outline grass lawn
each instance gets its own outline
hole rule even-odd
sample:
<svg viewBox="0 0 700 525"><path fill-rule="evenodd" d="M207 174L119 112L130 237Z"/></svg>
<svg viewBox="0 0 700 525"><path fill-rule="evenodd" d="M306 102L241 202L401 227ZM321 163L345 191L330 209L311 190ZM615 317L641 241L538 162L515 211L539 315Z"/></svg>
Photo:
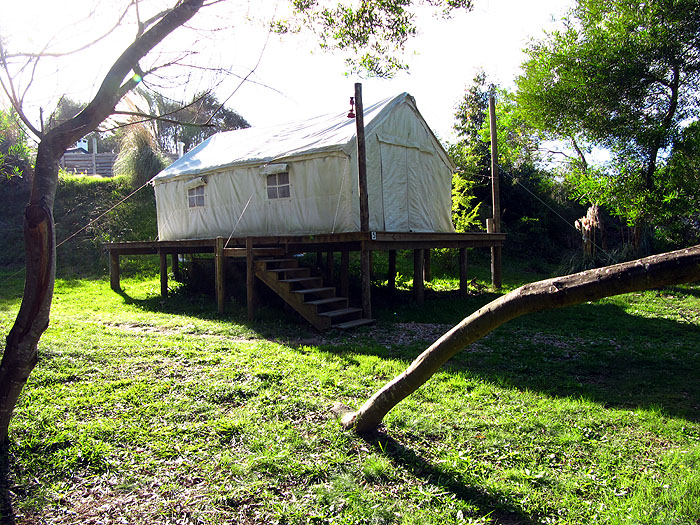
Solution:
<svg viewBox="0 0 700 525"><path fill-rule="evenodd" d="M40 359L16 410L11 433L10 470L18 523L183 524L215 523L414 524L479 523L700 523L700 284L619 296L558 311L535 314L510 322L456 356L441 372L388 415L380 433L366 438L343 431L328 409L336 400L354 408L396 374L442 332L496 295L487 291L463 300L447 291L429 293L425 308L417 308L406 294L393 304L378 295L377 326L348 333L318 334L287 319L276 309L264 309L258 322L246 323L244 307L229 303L227 316L217 316L212 299L178 290L161 302L157 277L123 279L124 295L112 293L107 279L58 280L50 327L40 342ZM0 302L0 329L7 334L19 305L22 278L4 274ZM505 273L510 288L532 277ZM436 290L457 286L448 279L437 279Z"/></svg>

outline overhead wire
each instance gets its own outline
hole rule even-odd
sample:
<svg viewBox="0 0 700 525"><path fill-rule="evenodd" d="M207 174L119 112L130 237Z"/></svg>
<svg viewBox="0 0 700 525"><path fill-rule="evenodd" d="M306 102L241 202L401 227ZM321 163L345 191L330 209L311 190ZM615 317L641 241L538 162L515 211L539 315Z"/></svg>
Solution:
<svg viewBox="0 0 700 525"><path fill-rule="evenodd" d="M507 171L499 169L499 172L506 175L528 193L542 204L564 222L573 229L578 232L580 231L559 213L536 194L520 182L517 178ZM591 243L607 257L610 263L614 260L612 256L600 246L591 239ZM485 179L490 179L490 176L484 176Z"/></svg>
<svg viewBox="0 0 700 525"><path fill-rule="evenodd" d="M91 220L86 224L58 243L57 243L55 248L57 249L70 240L94 224L123 203L132 197L146 186L148 185L150 181L148 181L122 199L95 218ZM13 273L1 281L3 282L7 282L21 273L26 269L21 267L21 269Z"/></svg>

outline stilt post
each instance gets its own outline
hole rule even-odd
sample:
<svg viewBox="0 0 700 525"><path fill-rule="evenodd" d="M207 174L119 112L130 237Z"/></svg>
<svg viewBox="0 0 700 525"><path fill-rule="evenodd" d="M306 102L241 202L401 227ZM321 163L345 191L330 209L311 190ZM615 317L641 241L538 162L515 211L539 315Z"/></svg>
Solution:
<svg viewBox="0 0 700 525"><path fill-rule="evenodd" d="M468 284L467 275L468 257L466 248L459 248L459 261L460 297L465 299L468 295Z"/></svg>
<svg viewBox="0 0 700 525"><path fill-rule="evenodd" d="M111 250L109 253L110 257L109 261L110 281L110 286L113 291L117 292L121 290L120 285L120 276L119 255Z"/></svg>
<svg viewBox="0 0 700 525"><path fill-rule="evenodd" d="M388 272L387 281L389 290L393 293L396 289L396 273L397 275L396 267L396 250L389 250L388 255Z"/></svg>
<svg viewBox="0 0 700 525"><path fill-rule="evenodd" d="M424 305L424 283L423 279L424 275L424 249L414 249L414 273L413 286L414 298L419 305Z"/></svg>
<svg viewBox="0 0 700 525"><path fill-rule="evenodd" d="M356 128L357 148L358 176L360 215L360 228L361 232L369 232L369 217L366 161L365 136L362 94L362 83L355 83ZM363 315L367 318L371 318L371 268L370 253L367 249L366 245L366 241L362 241L361 248L362 299Z"/></svg>
<svg viewBox="0 0 700 525"><path fill-rule="evenodd" d="M217 237L215 241L215 286L217 305L217 310L220 314L224 313L225 297L225 262L223 253L225 240L221 237Z"/></svg>
<svg viewBox="0 0 700 525"><path fill-rule="evenodd" d="M424 277L426 282L430 282L432 280L431 263L431 249L427 248L424 255Z"/></svg>
<svg viewBox="0 0 700 525"><path fill-rule="evenodd" d="M168 294L168 273L167 254L159 250L160 268L160 279L161 297L165 298Z"/></svg>
<svg viewBox="0 0 700 525"><path fill-rule="evenodd" d="M246 237L246 279L247 301L247 306L248 320L252 321L255 316L256 299L255 288L255 273L253 247L253 237Z"/></svg>

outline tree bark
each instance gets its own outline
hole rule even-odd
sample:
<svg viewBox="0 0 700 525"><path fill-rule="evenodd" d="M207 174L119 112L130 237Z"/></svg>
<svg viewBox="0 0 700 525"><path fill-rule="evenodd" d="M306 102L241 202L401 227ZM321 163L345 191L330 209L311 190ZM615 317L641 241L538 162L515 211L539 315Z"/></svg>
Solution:
<svg viewBox="0 0 700 525"><path fill-rule="evenodd" d="M134 71L139 70L138 62L173 31L191 19L202 6L205 0L181 0L155 24L136 39L113 64L94 98L82 112L40 137L30 200L25 210L24 229L26 260L26 273L23 299L15 322L7 337L5 349L0 364L0 446L7 444L10 422L14 408L21 392L37 362L37 347L39 339L48 326L54 286L56 247L53 214L53 206L58 180L58 161L68 147L77 140L93 130L112 113L119 99L139 83ZM20 101L12 101L16 108Z"/></svg>
<svg viewBox="0 0 700 525"><path fill-rule="evenodd" d="M452 356L506 322L522 315L542 310L563 307L614 295L669 285L696 281L700 279L700 244L690 248L644 258L638 260L527 284L488 304L466 318L429 347L401 374L385 385L355 412L346 413L341 420L343 426L361 433L373 431L392 408L422 385Z"/></svg>

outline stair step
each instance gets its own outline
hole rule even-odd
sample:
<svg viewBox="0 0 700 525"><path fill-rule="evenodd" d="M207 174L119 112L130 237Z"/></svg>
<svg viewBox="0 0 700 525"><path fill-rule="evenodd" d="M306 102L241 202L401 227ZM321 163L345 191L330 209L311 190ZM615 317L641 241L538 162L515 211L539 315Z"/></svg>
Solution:
<svg viewBox="0 0 700 525"><path fill-rule="evenodd" d="M345 309L334 310L318 314L318 315L327 317L331 318L336 317L352 314L353 313L362 312L362 308L343 308Z"/></svg>
<svg viewBox="0 0 700 525"><path fill-rule="evenodd" d="M361 326L375 323L375 319L362 318L337 324L332 326L333 328L342 329L349 329Z"/></svg>
<svg viewBox="0 0 700 525"><path fill-rule="evenodd" d="M320 306L330 304L334 302L348 301L347 300L347 298L343 297L331 297L333 298L317 299L319 300L307 301L305 304Z"/></svg>
<svg viewBox="0 0 700 525"><path fill-rule="evenodd" d="M275 265L278 266L283 264L294 267L298 267L299 261L296 259L284 258L286 259L263 259L259 261L264 264L266 270L269 272L277 268L270 268L271 265Z"/></svg>
<svg viewBox="0 0 700 525"><path fill-rule="evenodd" d="M306 267L287 267L285 268L280 268L270 269L266 271L277 273L280 274L287 272L297 273L306 272L310 272L310 269Z"/></svg>
<svg viewBox="0 0 700 525"><path fill-rule="evenodd" d="M301 284L301 283L313 281L322 283L322 278L320 277L302 277L300 278L283 279L279 281L281 282L293 284Z"/></svg>
<svg viewBox="0 0 700 525"><path fill-rule="evenodd" d="M306 294L310 294L322 292L335 291L335 287L318 287L320 288L315 288L296 290L291 293Z"/></svg>

